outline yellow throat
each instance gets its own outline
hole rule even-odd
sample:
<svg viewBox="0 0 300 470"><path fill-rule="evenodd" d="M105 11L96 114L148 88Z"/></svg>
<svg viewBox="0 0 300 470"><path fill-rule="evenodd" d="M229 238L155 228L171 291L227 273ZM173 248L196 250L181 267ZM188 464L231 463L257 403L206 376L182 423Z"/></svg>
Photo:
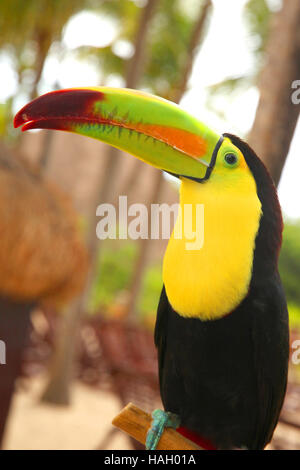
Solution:
<svg viewBox="0 0 300 470"><path fill-rule="evenodd" d="M220 174L212 175L210 179L203 184L182 178L180 193L180 211L164 257L163 270L163 279L168 299L174 310L182 316L210 320L220 318L234 310L247 294L251 277L256 235L258 231L261 213L261 204L256 193L256 183L249 169L244 166L243 171L227 181ZM203 247L191 250L191 240L186 237L182 224L184 211L187 205L191 205L187 212L194 231L196 228L196 204L201 204L203 208L198 211L198 218L203 213L202 226L203 236ZM182 227L182 236L179 240L174 233L180 233Z"/></svg>

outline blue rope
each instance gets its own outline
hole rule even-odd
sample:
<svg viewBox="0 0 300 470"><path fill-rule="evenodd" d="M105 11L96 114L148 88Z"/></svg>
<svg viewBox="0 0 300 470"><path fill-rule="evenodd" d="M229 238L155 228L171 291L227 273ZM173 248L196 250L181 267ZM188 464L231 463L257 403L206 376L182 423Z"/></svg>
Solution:
<svg viewBox="0 0 300 470"><path fill-rule="evenodd" d="M152 416L153 420L152 421L151 428L148 430L146 440L146 450L155 450L157 446L163 432L166 427L170 427L175 429L179 426L180 422L178 415L158 409L153 411Z"/></svg>

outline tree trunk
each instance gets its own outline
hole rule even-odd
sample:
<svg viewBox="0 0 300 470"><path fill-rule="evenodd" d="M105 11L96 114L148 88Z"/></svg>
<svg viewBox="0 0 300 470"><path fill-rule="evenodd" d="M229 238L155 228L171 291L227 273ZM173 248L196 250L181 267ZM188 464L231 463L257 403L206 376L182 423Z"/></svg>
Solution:
<svg viewBox="0 0 300 470"><path fill-rule="evenodd" d="M96 228L98 221L96 214L96 208L98 204L109 200L111 196L112 185L111 183L117 175L119 165L120 151L112 147L107 147L107 152L106 167L101 181L99 185L100 189L96 194L95 201L93 206L87 238L87 242L89 250L91 263L88 278L86 283L85 290L80 298L76 300L65 314L64 322L65 326L59 331L57 341L56 348L52 364L49 382L42 396L43 401L50 401L53 403L61 403L68 404L70 400L70 386L71 382L75 348L74 343L75 332L78 331L81 317L85 312L90 293L96 267L98 262L101 245L96 236ZM135 44L135 51L128 69L126 80L126 86L132 88L136 87L143 71L146 38L155 7L159 0L149 0L147 4L142 11L138 30L136 35ZM63 361L59 359L65 357Z"/></svg>
<svg viewBox="0 0 300 470"><path fill-rule="evenodd" d="M207 19L211 11L212 5L211 0L205 0L203 6L200 10L199 14L195 21L194 27L191 36L189 46L186 52L186 59L185 64L182 71L181 79L176 88L174 89L172 99L174 102L179 103L181 99L187 88L188 82L192 69L196 53L198 52L198 48L202 41Z"/></svg>
<svg viewBox="0 0 300 470"><path fill-rule="evenodd" d="M30 328L30 315L33 305L27 304L16 303L7 299L0 298L0 339L5 348L1 348L2 353L0 363L0 448L3 441L5 427L10 407L16 380L20 374L22 355L24 348L28 340Z"/></svg>
<svg viewBox="0 0 300 470"><path fill-rule="evenodd" d="M68 405L70 401L69 384L71 381L74 374L74 358L76 349L76 345L78 342L78 326L80 309L78 307L79 298L72 302L65 315L62 315L60 328L56 340L56 346L53 358L49 370L49 377L50 379L41 397L42 401L59 405Z"/></svg>
<svg viewBox="0 0 300 470"><path fill-rule="evenodd" d="M132 58L129 62L126 75L126 87L131 88L136 88L137 85L143 73L143 72L147 58L148 51L146 45L148 30L154 13L158 3L158 0L148 0L147 4L142 10L136 35L134 48L135 50L134 54Z"/></svg>
<svg viewBox="0 0 300 470"><path fill-rule="evenodd" d="M52 40L48 33L44 31L38 30L35 35L35 39L37 47L37 51L34 70L34 79L30 93L30 100L36 99L37 93L37 89L43 70L44 66ZM38 162L43 169L46 165L46 164L52 140L52 134L48 131L44 131L45 137L42 146L41 154ZM24 134L22 132L18 139L18 148L21 149L23 145ZM21 85L21 71L19 70L18 74L18 78L19 86Z"/></svg>
<svg viewBox="0 0 300 470"><path fill-rule="evenodd" d="M253 126L248 139L249 143L266 165L276 185L278 185L299 115L300 107L292 98L293 91L292 84L299 77L300 69L300 0L284 0L282 8L274 17L266 49L266 61L260 77L259 84L260 98Z"/></svg>
<svg viewBox="0 0 300 470"><path fill-rule="evenodd" d="M30 95L30 100L34 99L37 95L37 88L43 71L44 65L51 43L52 38L47 31L38 30L35 37L37 46L37 55L35 63L35 75L33 84Z"/></svg>
<svg viewBox="0 0 300 470"><path fill-rule="evenodd" d="M41 149L38 159L38 164L41 171L45 172L49 163L49 159L51 154L51 150L53 141L55 135L53 131L49 130L43 130L42 142ZM54 90L60 89L59 88L59 84L57 80L54 85Z"/></svg>

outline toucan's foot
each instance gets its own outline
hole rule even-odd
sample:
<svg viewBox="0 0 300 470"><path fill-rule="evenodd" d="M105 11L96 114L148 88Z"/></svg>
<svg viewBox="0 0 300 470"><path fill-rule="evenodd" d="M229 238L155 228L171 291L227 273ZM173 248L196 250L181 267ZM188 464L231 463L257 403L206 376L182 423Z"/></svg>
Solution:
<svg viewBox="0 0 300 470"><path fill-rule="evenodd" d="M170 427L175 429L179 426L180 422L179 416L173 413L164 411L159 409L153 410L152 416L153 420L150 428L147 433L146 444L146 450L155 450L157 446L163 432L166 427Z"/></svg>

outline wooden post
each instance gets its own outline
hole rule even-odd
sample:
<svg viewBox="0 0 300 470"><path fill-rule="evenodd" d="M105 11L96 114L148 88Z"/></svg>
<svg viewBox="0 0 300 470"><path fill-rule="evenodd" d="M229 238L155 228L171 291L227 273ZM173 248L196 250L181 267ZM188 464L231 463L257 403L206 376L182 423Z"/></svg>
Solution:
<svg viewBox="0 0 300 470"><path fill-rule="evenodd" d="M130 403L113 419L112 424L128 434L141 443L145 445L147 432L151 425L152 420L152 416L131 403ZM169 428L166 428L162 435L160 440L157 446L157 450L203 450L191 441L184 437L173 429Z"/></svg>

